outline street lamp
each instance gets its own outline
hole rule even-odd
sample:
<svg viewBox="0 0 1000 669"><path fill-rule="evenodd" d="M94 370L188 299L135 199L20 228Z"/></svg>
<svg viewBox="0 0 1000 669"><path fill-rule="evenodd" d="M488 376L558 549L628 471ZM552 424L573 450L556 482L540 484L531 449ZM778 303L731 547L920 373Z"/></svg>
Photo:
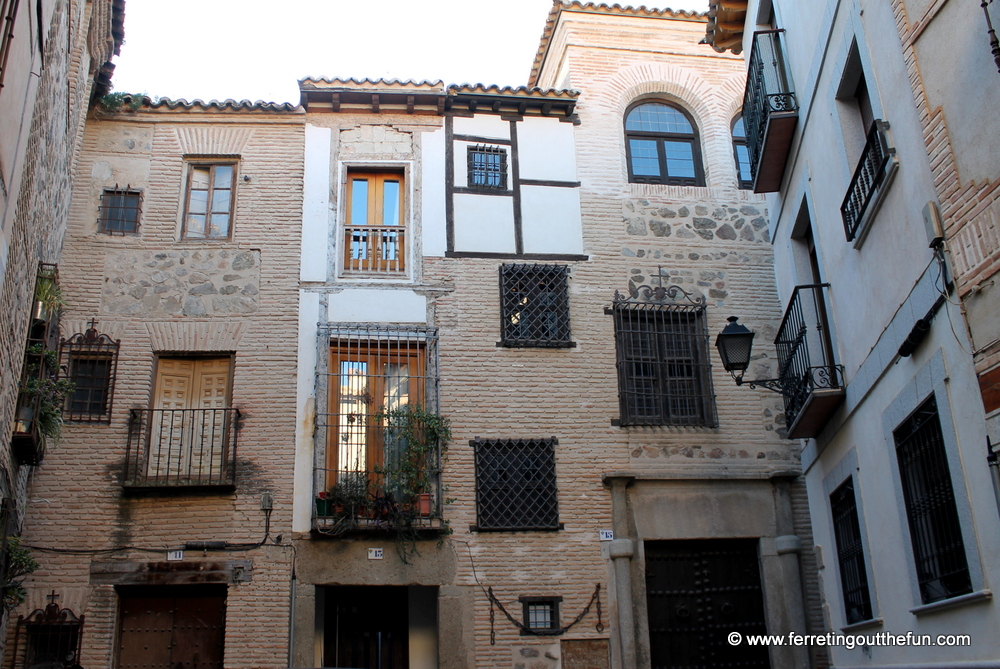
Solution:
<svg viewBox="0 0 1000 669"><path fill-rule="evenodd" d="M753 339L756 334L737 322L739 317L732 316L727 319L729 323L717 336L715 344L717 348L725 370L731 373L738 386L743 384L743 375L749 366Z"/></svg>

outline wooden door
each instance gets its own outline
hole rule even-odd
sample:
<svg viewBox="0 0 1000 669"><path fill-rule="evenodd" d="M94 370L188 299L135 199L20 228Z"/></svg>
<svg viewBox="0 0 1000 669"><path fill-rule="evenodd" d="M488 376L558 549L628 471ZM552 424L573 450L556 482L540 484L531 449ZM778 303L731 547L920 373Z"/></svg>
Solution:
<svg viewBox="0 0 1000 669"><path fill-rule="evenodd" d="M147 474L156 477L166 476L197 479L209 474L219 475L226 460L225 448L229 422L228 408L231 357L212 358L160 358L158 362L156 385L150 421L151 438L147 462Z"/></svg>
<svg viewBox="0 0 1000 669"><path fill-rule="evenodd" d="M120 610L120 630L118 648L118 669L221 669L223 665L225 626L225 588L212 586L204 588L170 587L171 595L167 595L168 588L141 588L122 594Z"/></svg>

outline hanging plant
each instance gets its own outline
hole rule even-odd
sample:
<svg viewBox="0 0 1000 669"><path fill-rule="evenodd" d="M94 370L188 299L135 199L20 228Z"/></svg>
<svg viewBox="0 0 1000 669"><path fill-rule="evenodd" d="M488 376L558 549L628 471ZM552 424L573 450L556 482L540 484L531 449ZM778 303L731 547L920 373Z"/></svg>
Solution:
<svg viewBox="0 0 1000 669"><path fill-rule="evenodd" d="M7 539L7 568L2 586L2 605L5 611L10 612L25 601L27 592L23 586L23 579L41 567L28 549L20 546L19 537L13 536Z"/></svg>

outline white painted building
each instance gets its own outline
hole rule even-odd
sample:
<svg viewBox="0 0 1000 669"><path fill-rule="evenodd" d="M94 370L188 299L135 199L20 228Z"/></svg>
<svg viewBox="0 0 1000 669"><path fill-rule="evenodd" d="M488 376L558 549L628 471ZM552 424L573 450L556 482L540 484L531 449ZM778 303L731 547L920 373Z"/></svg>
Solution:
<svg viewBox="0 0 1000 669"><path fill-rule="evenodd" d="M789 309L776 341L791 436L804 439L803 462L830 629L847 633L874 634L970 635L965 647L864 645L830 649L835 667L999 667L998 610L992 594L1000 571L1000 514L988 464L986 407L990 411L989 374L996 336L991 264L998 254L992 209L998 168L996 124L984 109L996 109L998 80L979 3L924 2L912 0L805 3L782 0L712 1L707 41L719 51L743 49L749 67L743 110L757 192L772 192L769 200L778 292ZM770 350L770 342L757 340L755 350Z"/></svg>

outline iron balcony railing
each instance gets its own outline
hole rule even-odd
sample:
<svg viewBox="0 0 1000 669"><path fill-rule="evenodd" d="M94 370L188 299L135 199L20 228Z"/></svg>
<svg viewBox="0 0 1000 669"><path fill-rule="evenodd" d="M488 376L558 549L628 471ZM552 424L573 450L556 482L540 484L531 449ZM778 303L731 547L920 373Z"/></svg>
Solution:
<svg viewBox="0 0 1000 669"><path fill-rule="evenodd" d="M406 477L400 475L395 463L377 465L371 470L332 470L316 468L317 481L333 481L332 486L316 491L314 526L319 533L336 536L354 531L415 529L420 530L442 529L442 502L439 464L432 464L425 468L410 469ZM407 477L415 477L422 480L423 486L414 486ZM439 463L439 452L429 454L429 461Z"/></svg>
<svg viewBox="0 0 1000 669"><path fill-rule="evenodd" d="M875 120L867 135L866 144L841 207L847 240L852 242L858 234L866 213L871 206L880 187L886 180L894 161L895 149L890 146L887 134L888 124L882 120Z"/></svg>
<svg viewBox="0 0 1000 669"><path fill-rule="evenodd" d="M830 283L798 285L794 290L775 340L779 366L778 374L784 398L786 424L792 428L811 395L818 390L843 390L843 367L834 363L824 292Z"/></svg>
<svg viewBox="0 0 1000 669"><path fill-rule="evenodd" d="M782 30L755 32L749 63L743 105L742 116L744 123L752 177L756 183L766 145L768 120L774 114L794 114L798 110L795 94L792 90L780 41Z"/></svg>
<svg viewBox="0 0 1000 669"><path fill-rule="evenodd" d="M405 272L405 226L345 226L345 272L369 272L391 274L399 274Z"/></svg>
<svg viewBox="0 0 1000 669"><path fill-rule="evenodd" d="M131 487L230 486L235 484L235 468L241 413L237 408L211 408L207 409L131 409L124 486Z"/></svg>

